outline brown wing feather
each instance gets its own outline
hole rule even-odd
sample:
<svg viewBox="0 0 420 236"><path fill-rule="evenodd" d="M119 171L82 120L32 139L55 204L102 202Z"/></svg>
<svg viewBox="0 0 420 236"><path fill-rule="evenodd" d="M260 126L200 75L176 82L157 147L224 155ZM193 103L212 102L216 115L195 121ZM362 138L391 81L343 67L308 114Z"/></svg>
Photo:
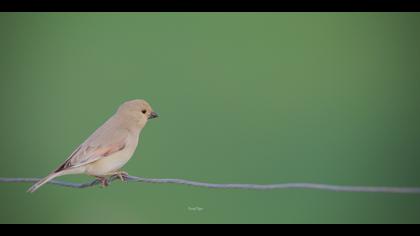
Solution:
<svg viewBox="0 0 420 236"><path fill-rule="evenodd" d="M53 172L55 173L71 168L76 167L94 162L103 157L105 157L122 150L125 148L125 143L121 143L119 144L118 144L106 147L99 147L95 148L91 147L87 147L85 152L83 161L75 161L74 157L77 157L77 154L82 150L80 147L76 150L80 150L79 151L75 153L67 160L56 170Z"/></svg>

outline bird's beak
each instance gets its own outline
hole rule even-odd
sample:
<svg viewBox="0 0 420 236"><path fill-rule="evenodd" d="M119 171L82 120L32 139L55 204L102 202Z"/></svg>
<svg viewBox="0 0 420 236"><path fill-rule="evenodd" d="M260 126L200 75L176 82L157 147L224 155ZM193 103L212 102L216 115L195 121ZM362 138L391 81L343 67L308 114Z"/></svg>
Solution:
<svg viewBox="0 0 420 236"><path fill-rule="evenodd" d="M159 115L155 112L151 112L149 117L148 118L149 120L152 119L159 117Z"/></svg>

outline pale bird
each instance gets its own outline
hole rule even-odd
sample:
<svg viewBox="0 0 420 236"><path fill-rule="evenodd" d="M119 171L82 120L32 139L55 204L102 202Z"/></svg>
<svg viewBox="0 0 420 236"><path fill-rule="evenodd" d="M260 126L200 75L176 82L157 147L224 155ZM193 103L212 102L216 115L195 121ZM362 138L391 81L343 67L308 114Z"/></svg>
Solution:
<svg viewBox="0 0 420 236"><path fill-rule="evenodd" d="M103 186L107 186L109 176L118 176L123 182L127 178L128 174L120 170L131 158L137 147L140 133L145 126L148 120L158 117L158 115L145 100L136 99L123 103L114 114L68 157L68 159L50 174L31 187L27 192L34 192L39 188L50 181L60 176L78 174L83 174L94 177L101 181Z"/></svg>

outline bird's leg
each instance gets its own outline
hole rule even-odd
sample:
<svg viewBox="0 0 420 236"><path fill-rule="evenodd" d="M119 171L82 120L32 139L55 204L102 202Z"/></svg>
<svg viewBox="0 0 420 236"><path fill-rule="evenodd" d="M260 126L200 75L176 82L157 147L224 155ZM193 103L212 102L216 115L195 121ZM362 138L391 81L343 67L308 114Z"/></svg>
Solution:
<svg viewBox="0 0 420 236"><path fill-rule="evenodd" d="M113 173L110 175L118 177L121 181L126 183L128 179L129 176L127 172L122 171L118 171Z"/></svg>
<svg viewBox="0 0 420 236"><path fill-rule="evenodd" d="M117 174L118 177L121 181L126 183L128 179L128 175L129 176L127 172L122 171Z"/></svg>
<svg viewBox="0 0 420 236"><path fill-rule="evenodd" d="M99 182L100 182L102 187L104 188L109 186L109 183L108 178L104 177L95 176Z"/></svg>

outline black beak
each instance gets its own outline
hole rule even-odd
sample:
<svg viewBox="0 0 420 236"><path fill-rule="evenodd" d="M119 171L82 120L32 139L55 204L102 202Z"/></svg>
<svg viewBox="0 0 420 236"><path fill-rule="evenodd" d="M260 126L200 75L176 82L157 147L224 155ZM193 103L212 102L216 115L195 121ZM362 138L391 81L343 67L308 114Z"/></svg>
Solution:
<svg viewBox="0 0 420 236"><path fill-rule="evenodd" d="M152 119L159 117L159 115L155 112L151 112L149 117L148 118L149 120Z"/></svg>

